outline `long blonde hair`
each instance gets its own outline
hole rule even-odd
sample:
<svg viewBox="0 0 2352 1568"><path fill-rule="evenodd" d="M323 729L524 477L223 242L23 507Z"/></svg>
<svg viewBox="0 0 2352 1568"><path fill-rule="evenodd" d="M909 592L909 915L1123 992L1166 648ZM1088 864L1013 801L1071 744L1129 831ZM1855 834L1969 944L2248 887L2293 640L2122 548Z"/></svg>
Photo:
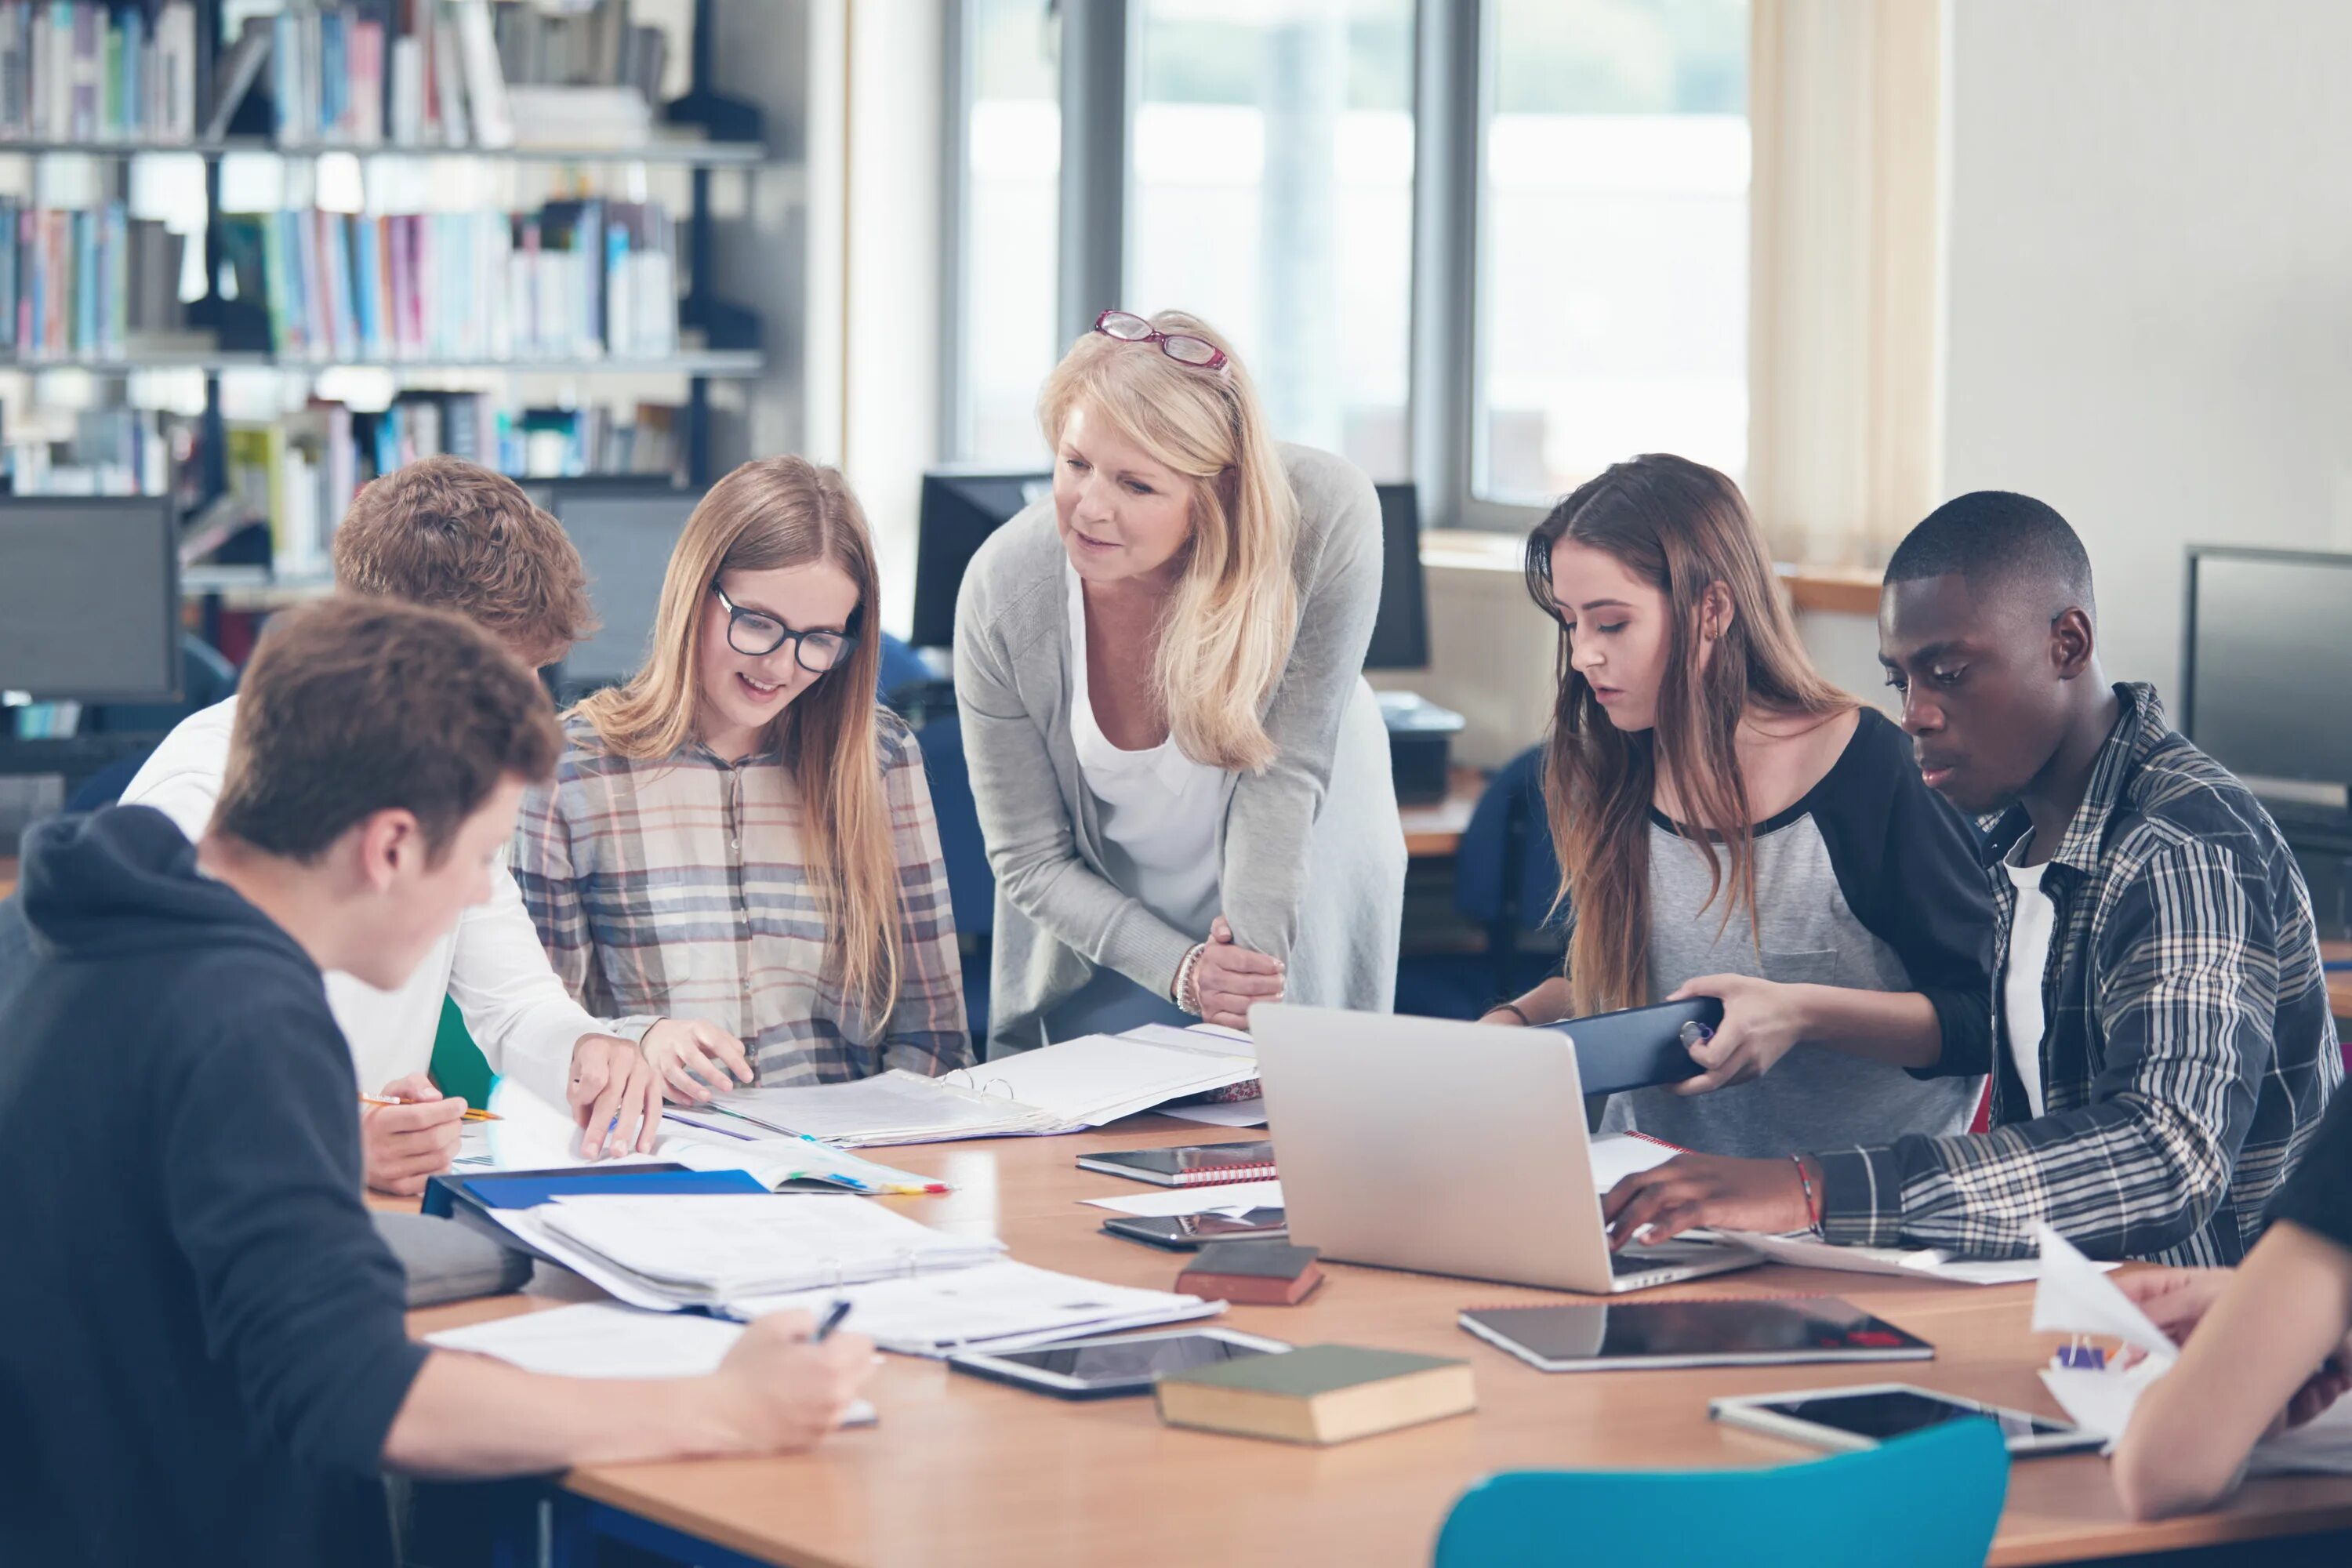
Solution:
<svg viewBox="0 0 2352 1568"><path fill-rule="evenodd" d="M666 571L648 661L626 684L590 695L576 707L613 752L639 761L669 758L694 739L701 704L697 678L697 647L711 587L726 572L767 570L824 562L840 569L857 588L858 604L846 629L858 637L849 657L785 707L763 738L795 784L802 809L802 851L835 938L825 960L845 991L886 1016L894 1004L900 971L898 879L876 731L876 690L881 647L872 624L879 598L874 552L861 508L838 471L786 455L746 462L713 485L688 518Z"/></svg>
<svg viewBox="0 0 2352 1568"><path fill-rule="evenodd" d="M1666 657L1654 729L1633 733L1616 728L1571 660L1572 643L1563 622L1558 646L1556 705L1547 739L1544 788L1548 817L1563 871L1559 902L1574 906L1568 979L1579 1016L1650 1002L1649 811L1661 763L1710 872L1707 908L1727 892L1722 922L1743 911L1756 935L1755 859L1749 798L1734 746L1738 728L1749 705L1825 719L1857 705L1815 671L1779 592L1760 534L1737 486L1721 472L1676 456L1646 455L1616 464L1565 498L1530 534L1525 578L1536 603L1559 620L1561 611L1551 583L1552 548L1563 537L1602 551L1666 596ZM1699 658L1696 635L1706 595L1720 584L1734 613L1710 658Z"/></svg>
<svg viewBox="0 0 2352 1568"><path fill-rule="evenodd" d="M1260 772L1277 753L1263 725L1263 714L1286 663L1297 628L1298 603L1293 574L1298 508L1251 384L1228 342L1204 322L1181 311L1162 311L1150 319L1156 331L1202 337L1225 352L1225 363L1215 372L1181 363L1152 344L1124 342L1092 331L1080 338L1043 385L1037 411L1047 442L1056 448L1068 414L1082 403L1160 463L1190 480L1189 531L1181 574L1158 626L1153 673L1154 699L1182 753L1197 762L1234 771Z"/></svg>

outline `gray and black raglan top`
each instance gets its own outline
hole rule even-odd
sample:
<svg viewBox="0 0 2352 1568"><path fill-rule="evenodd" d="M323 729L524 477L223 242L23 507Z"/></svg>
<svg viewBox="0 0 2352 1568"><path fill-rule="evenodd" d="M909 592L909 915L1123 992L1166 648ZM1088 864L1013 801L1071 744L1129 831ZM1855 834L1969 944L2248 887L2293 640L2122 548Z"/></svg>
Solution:
<svg viewBox="0 0 2352 1568"><path fill-rule="evenodd" d="M1690 834L1654 810L1650 826L1651 982L1660 999L1690 979L1718 973L1926 995L1938 1015L1947 1058L1985 1060L1991 1026L1991 899L1973 826L1924 784L1902 731L1874 710L1864 709L1853 735L1831 771L1794 805L1755 828L1757 919L1752 928L1744 909L1726 921L1722 898L1708 905L1709 870ZM1799 1044L1763 1079L1691 1098L1656 1088L1614 1096L1605 1112L1604 1131L1637 1130L1694 1151L1767 1158L1845 1145L1886 1143L1906 1131L1936 1135L1966 1131L1983 1090L1981 1078L1927 1078L1816 1044Z"/></svg>

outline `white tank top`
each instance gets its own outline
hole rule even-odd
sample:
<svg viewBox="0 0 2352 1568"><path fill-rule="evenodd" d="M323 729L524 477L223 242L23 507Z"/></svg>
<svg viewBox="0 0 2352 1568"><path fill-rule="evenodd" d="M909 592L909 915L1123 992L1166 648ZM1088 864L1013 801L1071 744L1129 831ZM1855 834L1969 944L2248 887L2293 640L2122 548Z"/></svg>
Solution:
<svg viewBox="0 0 2352 1568"><path fill-rule="evenodd" d="M1184 754L1171 736L1155 747L1136 751L1119 750L1103 734L1094 714L1088 688L1085 608L1081 580L1065 561L1073 673L1071 725L1074 747L1084 783L1097 801L1108 875L1114 883L1174 928L1205 941L1212 918L1221 911L1216 833L1225 807L1230 776L1225 770L1196 762Z"/></svg>

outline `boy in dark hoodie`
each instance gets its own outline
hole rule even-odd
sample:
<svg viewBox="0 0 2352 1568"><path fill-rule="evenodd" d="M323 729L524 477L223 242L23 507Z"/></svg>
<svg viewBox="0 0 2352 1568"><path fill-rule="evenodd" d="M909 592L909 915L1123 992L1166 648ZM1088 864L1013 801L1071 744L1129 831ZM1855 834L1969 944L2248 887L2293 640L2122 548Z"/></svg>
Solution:
<svg viewBox="0 0 2352 1568"><path fill-rule="evenodd" d="M523 790L550 774L561 742L535 678L489 636L454 615L383 601L340 598L281 616L247 673L224 791L209 834L194 847L158 812L132 806L40 825L25 837L20 892L0 909L0 1563L357 1563L389 1560L380 1469L446 1477L514 1476L586 1463L801 1447L833 1426L870 1365L870 1343L853 1335L808 1343L806 1320L755 1323L712 1377L628 1383L554 1378L412 1343L404 1329L402 1275L361 1205L356 1079L320 977L333 968L390 990L488 889Z"/></svg>

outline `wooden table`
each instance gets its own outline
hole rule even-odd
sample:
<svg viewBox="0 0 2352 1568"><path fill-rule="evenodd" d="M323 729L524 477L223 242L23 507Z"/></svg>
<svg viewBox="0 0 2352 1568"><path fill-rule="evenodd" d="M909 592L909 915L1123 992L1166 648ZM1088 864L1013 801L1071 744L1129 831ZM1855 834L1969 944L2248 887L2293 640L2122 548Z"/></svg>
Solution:
<svg viewBox="0 0 2352 1568"><path fill-rule="evenodd" d="M1479 769L1457 765L1449 771L1448 793L1441 801L1400 805L1399 816L1404 831L1409 858L1448 858L1458 851L1460 838L1484 790L1486 777Z"/></svg>
<svg viewBox="0 0 2352 1568"><path fill-rule="evenodd" d="M14 892L18 875L18 862L15 857L0 857L0 900L4 900Z"/></svg>
<svg viewBox="0 0 2352 1568"><path fill-rule="evenodd" d="M2352 970L2331 970L2326 978L2333 1014L2339 1022L2352 1022ZM2324 961L2330 963L2352 963L2352 942L2322 942L2321 946Z"/></svg>
<svg viewBox="0 0 2352 1568"><path fill-rule="evenodd" d="M1549 1292L1331 1264L1328 1284L1301 1308L1234 1308L1222 1321L1237 1329L1301 1343L1334 1341L1464 1357L1474 1365L1480 1407L1475 1414L1329 1448L1308 1448L1161 1426L1148 1398L1072 1405L951 1373L940 1363L891 1356L869 1389L883 1415L878 1427L840 1434L814 1453L782 1458L589 1467L564 1478L567 1492L764 1563L818 1568L941 1563L1137 1568L1227 1562L1426 1566L1446 1510L1479 1476L1516 1468L1718 1467L1794 1463L1811 1451L1710 1423L1709 1395L1897 1378L2057 1416L2035 1373L2056 1341L2030 1333L2028 1288L1979 1289L1770 1268L1643 1294L1643 1300L1838 1292L1935 1343L1936 1360L1895 1368L1860 1366L1546 1375L1469 1337L1454 1321L1464 1306L1562 1300ZM1017 1259L1118 1283L1169 1289L1181 1258L1098 1234L1099 1213L1074 1202L1133 1186L1074 1167L1079 1151L1199 1141L1208 1130L1154 1118L1124 1124L1139 1131L893 1150L892 1162L957 1183L949 1196L888 1201L935 1226L1003 1237ZM2221 1511L2149 1526L2125 1521L2101 1459L2083 1455L2017 1464L1991 1563L2041 1563L2352 1528L2352 1478L2281 1478L2250 1483ZM552 1303L507 1297L413 1314L417 1332Z"/></svg>

